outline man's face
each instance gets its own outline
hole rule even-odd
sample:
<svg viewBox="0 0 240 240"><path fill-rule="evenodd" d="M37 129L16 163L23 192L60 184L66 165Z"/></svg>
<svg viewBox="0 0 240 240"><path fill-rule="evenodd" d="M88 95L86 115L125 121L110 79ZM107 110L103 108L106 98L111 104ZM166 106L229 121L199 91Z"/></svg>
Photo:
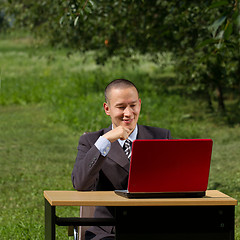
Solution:
<svg viewBox="0 0 240 240"><path fill-rule="evenodd" d="M104 105L105 113L111 117L111 120L114 128L121 126L127 128L131 131L135 129L138 119L141 107L141 99L139 99L137 91L134 87L131 87L127 88L114 88L110 89L109 95L108 98L108 103L104 103Z"/></svg>

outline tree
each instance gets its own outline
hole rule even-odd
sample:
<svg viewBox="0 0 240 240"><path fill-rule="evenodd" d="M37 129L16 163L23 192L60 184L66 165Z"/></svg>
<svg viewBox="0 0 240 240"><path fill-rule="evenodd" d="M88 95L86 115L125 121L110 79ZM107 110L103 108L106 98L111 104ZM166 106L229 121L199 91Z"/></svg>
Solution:
<svg viewBox="0 0 240 240"><path fill-rule="evenodd" d="M216 98L218 102L218 109L225 112L224 93L239 94L240 85L239 74L239 33L240 25L239 4L238 0L206 0L200 1L196 0L190 1L184 0L178 1L156 0L143 1L131 0L60 0L53 2L49 0L41 1L17 0L13 2L9 0L7 6L10 13L15 15L16 23L29 27L40 36L48 36L50 42L55 45L63 45L85 51L92 49L97 50L96 59L97 63L104 63L109 57L119 55L123 60L138 52L143 54L148 53L155 59L158 53L165 52L172 52L176 62L175 67L178 77L178 81L183 87L185 93L197 93L199 97L204 97L212 108L212 99Z"/></svg>
<svg viewBox="0 0 240 240"><path fill-rule="evenodd" d="M176 59L176 71L180 82L188 92L196 92L200 95L205 97L209 104L210 109L212 109L212 100L215 90L218 103L218 109L223 112L225 111L224 92L236 92L239 96L239 88L240 84L239 75L239 64L240 60L239 47L240 20L239 9L239 4L237 0L229 1L208 0L208 1L165 1L129 1L114 1L114 5L107 1L95 2L98 11L93 10L97 17L96 19L91 15L91 11L88 10L88 17L95 21L91 23L92 28L87 30L94 36L99 31L97 49L103 49L101 45L105 39L106 47L99 60L104 61L107 57L119 54L124 57L128 57L137 50L143 53L150 53L154 58L158 52L168 51L173 52ZM82 19L78 26L80 29L84 29L83 22L90 21ZM72 16L77 16L75 19L79 20L78 9L76 9ZM95 6L92 2L90 6Z"/></svg>

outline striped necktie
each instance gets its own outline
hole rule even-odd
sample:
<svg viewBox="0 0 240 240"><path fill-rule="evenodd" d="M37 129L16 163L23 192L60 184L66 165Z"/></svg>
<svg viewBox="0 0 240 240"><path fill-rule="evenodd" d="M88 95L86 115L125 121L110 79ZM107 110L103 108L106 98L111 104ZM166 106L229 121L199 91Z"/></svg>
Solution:
<svg viewBox="0 0 240 240"><path fill-rule="evenodd" d="M131 144L132 144L131 140L127 139L124 144L123 147L123 149L129 160L130 162L131 150Z"/></svg>

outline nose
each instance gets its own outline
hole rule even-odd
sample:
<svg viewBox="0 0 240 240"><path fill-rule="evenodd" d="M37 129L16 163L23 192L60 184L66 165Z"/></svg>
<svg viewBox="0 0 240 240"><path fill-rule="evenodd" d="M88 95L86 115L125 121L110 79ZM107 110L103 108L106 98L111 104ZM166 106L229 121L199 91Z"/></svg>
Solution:
<svg viewBox="0 0 240 240"><path fill-rule="evenodd" d="M124 116L130 116L131 114L131 108L129 106L125 108L124 111Z"/></svg>

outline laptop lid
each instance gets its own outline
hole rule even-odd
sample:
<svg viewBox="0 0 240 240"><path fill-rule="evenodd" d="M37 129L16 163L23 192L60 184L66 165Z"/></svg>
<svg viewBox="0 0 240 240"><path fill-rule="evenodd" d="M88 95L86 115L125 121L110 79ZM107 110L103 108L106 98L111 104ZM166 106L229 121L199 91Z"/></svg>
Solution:
<svg viewBox="0 0 240 240"><path fill-rule="evenodd" d="M212 148L213 143L211 139L190 139L168 140L136 140L133 142L129 176L128 183L128 192L133 193L139 193L143 192L148 193L160 192L164 193L185 192L205 192L207 188L208 182Z"/></svg>

